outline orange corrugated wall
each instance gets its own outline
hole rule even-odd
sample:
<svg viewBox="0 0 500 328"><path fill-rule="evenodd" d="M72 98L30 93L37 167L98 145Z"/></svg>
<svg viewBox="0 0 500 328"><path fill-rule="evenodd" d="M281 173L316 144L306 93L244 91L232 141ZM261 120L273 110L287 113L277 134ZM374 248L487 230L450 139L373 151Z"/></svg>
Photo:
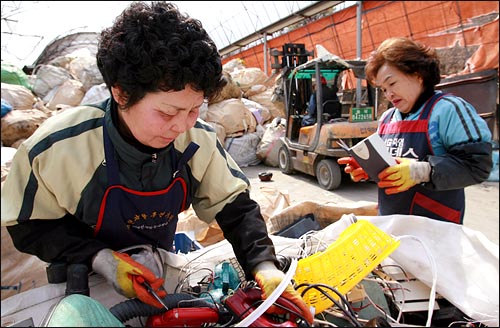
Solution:
<svg viewBox="0 0 500 328"><path fill-rule="evenodd" d="M494 1L362 1L362 59L366 59L371 51L375 49L386 38L397 36L404 36L436 48L445 48L458 44L462 46L480 45L479 49L470 57L462 73L470 73L492 68L498 68L499 37L498 18L499 2ZM286 43L303 43L308 51L315 50L315 45L320 44L329 51L345 59L356 59L356 6L352 6L281 35L267 41L268 48L282 50L282 46ZM243 59L246 67L258 67L264 71L264 58L263 43L223 59L224 64L235 58ZM497 18L492 22L478 26L469 27L471 18L497 12ZM268 58L268 75L270 75L272 58Z"/></svg>

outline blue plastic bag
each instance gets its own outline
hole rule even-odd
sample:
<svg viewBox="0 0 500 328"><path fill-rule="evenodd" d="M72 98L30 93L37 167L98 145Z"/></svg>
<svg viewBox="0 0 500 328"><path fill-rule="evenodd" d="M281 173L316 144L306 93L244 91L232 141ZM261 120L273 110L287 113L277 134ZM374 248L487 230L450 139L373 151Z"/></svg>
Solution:
<svg viewBox="0 0 500 328"><path fill-rule="evenodd" d="M3 117L9 112L12 110L12 105L4 99L2 97L1 102L1 117Z"/></svg>

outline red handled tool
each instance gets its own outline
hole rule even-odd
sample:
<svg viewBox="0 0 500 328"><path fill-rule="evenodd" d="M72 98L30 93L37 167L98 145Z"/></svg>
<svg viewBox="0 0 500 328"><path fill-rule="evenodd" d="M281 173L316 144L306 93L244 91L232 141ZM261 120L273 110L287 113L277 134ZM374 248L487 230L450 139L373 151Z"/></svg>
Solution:
<svg viewBox="0 0 500 328"><path fill-rule="evenodd" d="M225 298L224 302L225 306L231 310L240 320L247 316L257 308L256 304L262 304L258 301L262 301L261 290L257 288L240 288L233 293L232 295ZM265 313L252 323L249 327L298 327L296 321L298 317L295 313L301 314L301 310L292 302L280 296L275 303L281 305L282 308L289 309L290 316L286 321L274 319L272 315Z"/></svg>
<svg viewBox="0 0 500 328"><path fill-rule="evenodd" d="M168 311L169 309L160 296L156 293L152 287L148 282L144 280L142 283L145 287L148 292L167 310Z"/></svg>
<svg viewBox="0 0 500 328"><path fill-rule="evenodd" d="M189 307L185 308L173 308L161 314L148 317L146 324L147 327L201 327L208 324L216 324L219 320L219 314L216 309L207 307Z"/></svg>

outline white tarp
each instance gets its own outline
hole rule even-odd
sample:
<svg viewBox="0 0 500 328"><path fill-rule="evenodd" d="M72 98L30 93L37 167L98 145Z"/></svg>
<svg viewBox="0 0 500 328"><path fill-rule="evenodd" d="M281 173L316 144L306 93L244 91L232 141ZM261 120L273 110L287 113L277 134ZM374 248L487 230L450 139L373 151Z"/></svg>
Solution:
<svg viewBox="0 0 500 328"><path fill-rule="evenodd" d="M401 244L390 257L418 279L430 287L433 281L432 276L432 269L426 249L430 251L436 265L437 276L436 291L443 296L468 316L489 326L499 327L499 251L498 246L486 238L482 233L463 226L429 219L424 217L395 215L386 217L372 217L370 221L387 233L400 238ZM411 236L405 239L401 236Z"/></svg>

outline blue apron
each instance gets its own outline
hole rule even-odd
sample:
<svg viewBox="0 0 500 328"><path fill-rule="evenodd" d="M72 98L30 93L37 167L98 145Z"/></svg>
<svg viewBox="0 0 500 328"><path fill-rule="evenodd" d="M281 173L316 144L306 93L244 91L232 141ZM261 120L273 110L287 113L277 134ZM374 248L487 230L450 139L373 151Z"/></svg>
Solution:
<svg viewBox="0 0 500 328"><path fill-rule="evenodd" d="M434 219L462 224L465 208L465 198L464 189L437 191L428 189L420 185L416 185L407 191L387 196L383 188L378 188L379 215L404 214L425 216ZM436 102L446 94L436 92L426 103L418 120L392 122L390 121L395 112L395 107L380 124L379 133L391 155L397 157L411 158L422 160L428 155L434 155L428 133L429 118Z"/></svg>
<svg viewBox="0 0 500 328"><path fill-rule="evenodd" d="M174 174L172 182L164 189L156 191L147 192L130 189L120 184L119 171L119 166L114 154L114 147L110 139L104 122L103 128L105 156L108 181L108 186L101 202L97 224L94 231L94 236L108 244L114 250L141 244L148 244L168 250L172 249L178 218L178 214L190 206L191 201L188 197L186 179L182 176L183 168L192 157L199 147L199 145L192 143L188 146L177 163L174 148L171 146L171 156L173 160L173 170Z"/></svg>

